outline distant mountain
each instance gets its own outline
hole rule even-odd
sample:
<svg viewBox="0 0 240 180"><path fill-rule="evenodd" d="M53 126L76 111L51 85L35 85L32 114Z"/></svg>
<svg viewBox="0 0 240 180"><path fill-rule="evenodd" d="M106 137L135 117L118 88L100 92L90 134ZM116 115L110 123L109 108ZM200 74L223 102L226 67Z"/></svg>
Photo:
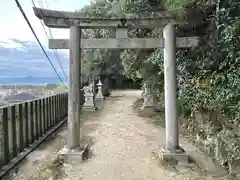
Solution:
<svg viewBox="0 0 240 180"><path fill-rule="evenodd" d="M30 84L57 83L61 83L51 66L38 44L36 42L28 41L23 41L15 39L10 39L7 41L0 41L0 84ZM64 79L62 71L59 64L53 51L45 47L45 49L48 55L62 79ZM66 74L68 75L68 57L63 52L58 52L58 56L64 69Z"/></svg>
<svg viewBox="0 0 240 180"><path fill-rule="evenodd" d="M16 95L11 95L4 97L4 101L25 101L32 100L36 98L34 94L33 93L25 92L21 92L23 93L14 94Z"/></svg>
<svg viewBox="0 0 240 180"><path fill-rule="evenodd" d="M6 84L10 85L19 84L17 85L28 84L28 85L35 84L61 84L61 82L58 77L34 77L28 76L30 77L0 77L0 84L2 85ZM64 80L64 77L61 78ZM63 82L67 83L66 81Z"/></svg>

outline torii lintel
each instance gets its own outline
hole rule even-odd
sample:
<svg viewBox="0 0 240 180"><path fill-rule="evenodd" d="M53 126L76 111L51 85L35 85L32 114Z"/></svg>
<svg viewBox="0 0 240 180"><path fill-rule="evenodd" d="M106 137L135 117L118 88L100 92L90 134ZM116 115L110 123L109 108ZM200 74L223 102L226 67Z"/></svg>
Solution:
<svg viewBox="0 0 240 180"><path fill-rule="evenodd" d="M38 18L43 20L46 26L54 28L68 28L71 26L79 26L82 28L90 28L88 29L97 28L117 28L121 27L138 28L161 28L167 24L171 23L176 24L184 24L189 23L181 20L177 20L166 11L152 13L152 12L131 13L121 14L117 16L110 14L103 17L99 15L100 16L89 16L88 13L80 12L76 12L60 11L38 8L34 7L33 9L35 14Z"/></svg>

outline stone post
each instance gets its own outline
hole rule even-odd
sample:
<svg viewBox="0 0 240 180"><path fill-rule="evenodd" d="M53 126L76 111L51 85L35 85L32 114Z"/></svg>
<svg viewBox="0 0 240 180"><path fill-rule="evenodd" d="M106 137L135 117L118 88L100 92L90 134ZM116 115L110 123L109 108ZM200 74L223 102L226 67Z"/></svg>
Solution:
<svg viewBox="0 0 240 180"><path fill-rule="evenodd" d="M151 94L149 89L146 87L145 88L143 96L144 101L142 107L141 106L142 111L144 108L148 108L153 107L154 101L153 103L153 98L152 94Z"/></svg>
<svg viewBox="0 0 240 180"><path fill-rule="evenodd" d="M81 60L80 62L81 54L81 49L80 45L81 31L80 27L75 26L71 26L70 29L70 50L69 59L70 57L69 64L69 85L68 116L68 132L67 147L68 149L72 149L79 145L80 143L80 127L79 123L80 119L80 94L81 76L80 78L81 72Z"/></svg>
<svg viewBox="0 0 240 180"><path fill-rule="evenodd" d="M139 98L141 100L145 99L144 98L145 90L145 83L144 83L141 88L142 90L141 94Z"/></svg>
<svg viewBox="0 0 240 180"><path fill-rule="evenodd" d="M161 110L160 103L157 98L157 95L155 94L151 95L153 96L153 107L155 111L160 111Z"/></svg>
<svg viewBox="0 0 240 180"><path fill-rule="evenodd" d="M94 100L96 96L96 88L95 81L95 77L93 75L92 79L93 89Z"/></svg>
<svg viewBox="0 0 240 180"><path fill-rule="evenodd" d="M165 104L165 122L166 140L165 149L171 152L173 152L182 151L182 150L179 146L179 128L177 110L177 92L176 71L176 44L175 25L171 24L169 24L164 27L163 31L164 41L164 82Z"/></svg>

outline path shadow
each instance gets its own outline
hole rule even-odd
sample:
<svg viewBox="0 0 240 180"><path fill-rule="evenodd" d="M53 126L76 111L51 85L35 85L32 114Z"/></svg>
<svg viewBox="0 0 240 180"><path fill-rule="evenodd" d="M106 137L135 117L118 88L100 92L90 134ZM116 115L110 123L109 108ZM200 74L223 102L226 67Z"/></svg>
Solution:
<svg viewBox="0 0 240 180"><path fill-rule="evenodd" d="M137 99L132 105L132 107L134 111L138 116L143 117L146 121L148 123L153 124L157 126L165 127L164 114L164 110L158 111L156 111L152 108L145 108L142 110L141 108L143 104L143 100L141 99Z"/></svg>
<svg viewBox="0 0 240 180"><path fill-rule="evenodd" d="M124 95L114 95L107 98L107 100L111 101L113 103L117 102L117 101L121 100Z"/></svg>
<svg viewBox="0 0 240 180"><path fill-rule="evenodd" d="M177 164L173 162L158 162L158 165L162 168L170 172L178 174L183 172L191 171L195 172L200 176L204 178L209 177L211 177L213 180L219 178L211 173L206 168L206 167L215 166L217 170L218 164L219 163L213 164L215 163L209 160L207 162L205 159L203 164L202 162L205 158L212 159L209 155L204 153L200 150L196 151L197 146L189 141L186 143L184 139L187 139L187 137L183 136L181 132L182 137L181 138L181 145L188 153L190 155L189 160L189 165L184 168L181 167L181 171L179 171L179 168ZM133 110L138 116L143 118L146 122L147 123L152 124L158 127L162 127L165 128L164 114L164 110L163 110L159 112L155 111L151 108L145 108L143 111L141 108L144 100L138 99L132 105ZM216 173L218 174L222 174L222 176L225 176L223 180L227 180L231 179L230 177L226 177L226 174L222 169L223 173ZM140 134L149 140L154 139L154 138L147 135L144 135ZM201 164L199 163L200 161L201 159Z"/></svg>
<svg viewBox="0 0 240 180"><path fill-rule="evenodd" d="M90 145L90 149L92 148L97 141L97 138L93 138L95 137L91 135L91 133L96 131L100 125L102 120L102 117L106 116L103 114L108 112L105 110L105 108L114 106L115 103L120 100L122 96L118 96L114 95L116 96L110 96L106 99L105 100L97 101L97 110L93 112L91 111L82 111L80 124L81 130L80 128L81 138L81 143ZM89 151L88 160L89 160L95 156L94 152L91 150Z"/></svg>
<svg viewBox="0 0 240 180"><path fill-rule="evenodd" d="M62 145L66 143L66 135L67 123L63 123L65 124L61 127L45 140L37 149L38 150L42 150L46 149L49 145L50 144L55 148L59 150L62 146Z"/></svg>

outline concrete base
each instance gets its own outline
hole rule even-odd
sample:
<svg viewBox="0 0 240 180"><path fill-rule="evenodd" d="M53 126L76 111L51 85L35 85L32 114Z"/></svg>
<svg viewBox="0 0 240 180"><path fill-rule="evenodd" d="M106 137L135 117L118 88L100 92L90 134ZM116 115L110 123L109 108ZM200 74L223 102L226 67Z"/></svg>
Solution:
<svg viewBox="0 0 240 180"><path fill-rule="evenodd" d="M189 154L188 154L181 148L178 149L180 150L173 151L175 152L167 150L166 148L162 147L157 150L158 154L158 158L163 162L168 162L173 163L177 165L184 165L188 166L190 157Z"/></svg>
<svg viewBox="0 0 240 180"><path fill-rule="evenodd" d="M86 145L82 145L75 147L77 148L71 149L70 149L66 147L62 148L58 153L58 158L68 164L72 164L73 165L78 164L88 159L89 155L89 151L90 149L88 144L84 144Z"/></svg>
<svg viewBox="0 0 240 180"><path fill-rule="evenodd" d="M97 107L95 106L84 106L83 105L82 110L87 111L96 111L97 109Z"/></svg>
<svg viewBox="0 0 240 180"><path fill-rule="evenodd" d="M103 96L101 92L98 92L95 97L96 100L103 100L104 97ZM101 90L100 89L100 91L101 91Z"/></svg>
<svg viewBox="0 0 240 180"><path fill-rule="evenodd" d="M103 98L97 98L96 96L95 100L98 101L104 100L104 96Z"/></svg>

